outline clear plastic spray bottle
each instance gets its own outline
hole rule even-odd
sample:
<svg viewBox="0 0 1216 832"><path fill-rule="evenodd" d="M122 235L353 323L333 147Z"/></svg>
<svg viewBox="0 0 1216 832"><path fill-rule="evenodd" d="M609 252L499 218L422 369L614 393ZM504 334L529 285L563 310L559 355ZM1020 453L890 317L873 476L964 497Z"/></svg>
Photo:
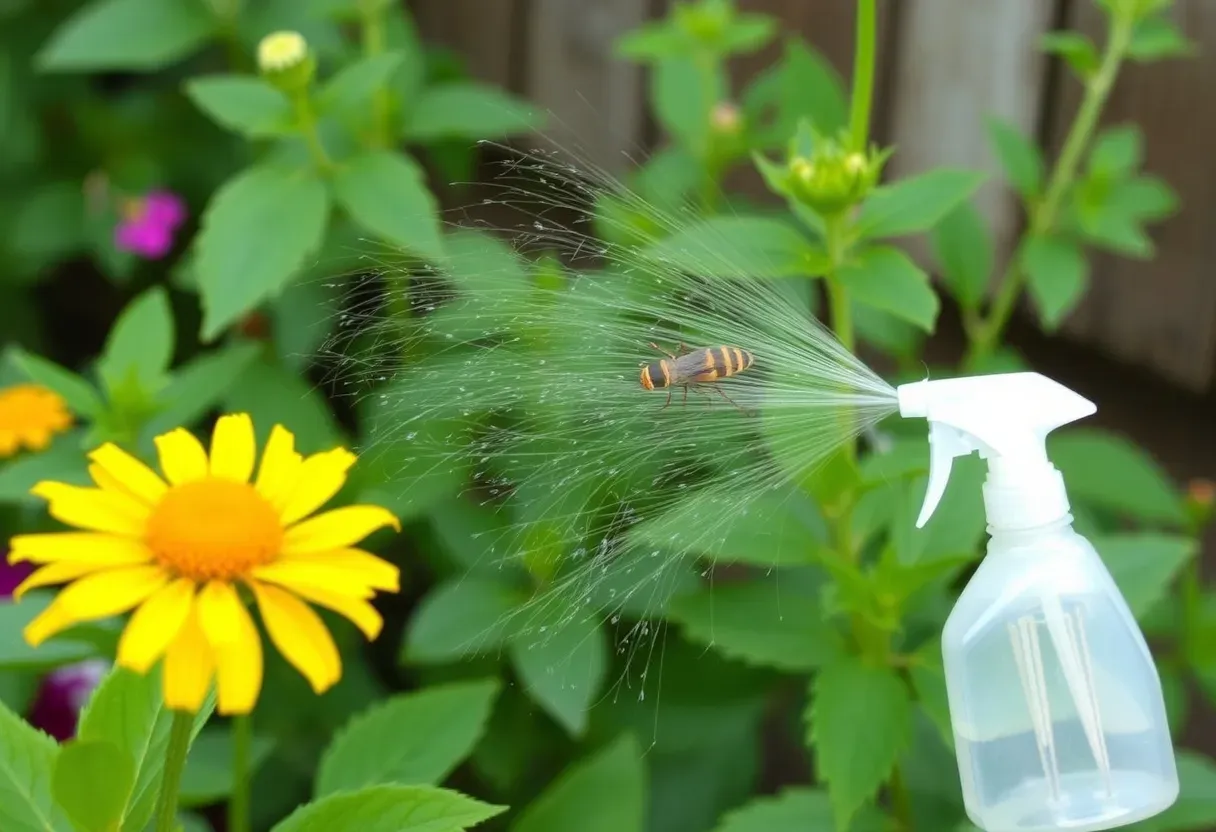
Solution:
<svg viewBox="0 0 1216 832"><path fill-rule="evenodd" d="M986 555L950 614L943 633L943 655L949 705L966 810L972 821L987 832L1029 832L1033 830L1104 830L1136 822L1165 810L1178 796L1178 780L1159 678L1149 649L1125 601L1092 544L1075 532L1062 476L1046 457L1045 438L1051 430L1094 413L1095 405L1063 386L1037 373L1012 373L906 384L897 389L901 416L927 418L930 432L930 475L918 527L928 521L944 492L954 458L977 451L989 464L983 494L990 538Z"/></svg>

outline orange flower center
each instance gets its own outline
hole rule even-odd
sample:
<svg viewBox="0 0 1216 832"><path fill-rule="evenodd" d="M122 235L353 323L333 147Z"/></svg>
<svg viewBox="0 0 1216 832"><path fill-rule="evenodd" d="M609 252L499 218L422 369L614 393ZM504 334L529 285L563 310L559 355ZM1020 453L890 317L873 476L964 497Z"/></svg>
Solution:
<svg viewBox="0 0 1216 832"><path fill-rule="evenodd" d="M146 531L146 541L161 564L181 575L199 581L214 579L230 580L274 559L281 548L284 529L274 508L249 484L214 478L208 478L173 487L163 496L150 517Z"/></svg>
<svg viewBox="0 0 1216 832"><path fill-rule="evenodd" d="M0 458L16 451L19 445L23 444L32 450L40 450L48 445L53 435L67 429L72 424L72 418L60 396L47 388L34 384L19 384L0 391Z"/></svg>

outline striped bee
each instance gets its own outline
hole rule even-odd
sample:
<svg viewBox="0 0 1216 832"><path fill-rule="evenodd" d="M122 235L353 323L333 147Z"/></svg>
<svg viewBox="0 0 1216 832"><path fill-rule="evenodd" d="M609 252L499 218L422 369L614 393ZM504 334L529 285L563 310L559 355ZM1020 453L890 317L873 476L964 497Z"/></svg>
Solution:
<svg viewBox="0 0 1216 832"><path fill-rule="evenodd" d="M681 354L677 356L662 349L657 344L651 343L651 347L668 356L642 367L640 379L642 387L647 390L668 389L667 400L661 410L671 403L672 387L684 387L683 403L686 403L689 387L698 388L703 385L740 373L752 366L754 358L750 352L736 347L726 346L707 347L689 351L684 344L680 344ZM720 387L712 388L732 404L739 407Z"/></svg>

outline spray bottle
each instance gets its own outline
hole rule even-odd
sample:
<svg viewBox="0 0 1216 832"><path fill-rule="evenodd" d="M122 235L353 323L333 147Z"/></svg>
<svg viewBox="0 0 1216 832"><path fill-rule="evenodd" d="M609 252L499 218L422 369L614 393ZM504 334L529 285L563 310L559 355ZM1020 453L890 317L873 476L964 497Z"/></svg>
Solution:
<svg viewBox="0 0 1216 832"><path fill-rule="evenodd" d="M927 418L930 429L930 473L918 528L926 523L943 495L954 458L977 451L989 464L983 494L990 538L986 555L949 616L943 634L943 657L950 711L966 811L973 822L988 832L1113 829L1155 815L1171 805L1178 795L1178 779L1158 674L1146 643L1122 595L1092 545L1074 530L1063 478L1046 456L1045 438L1050 431L1095 412L1093 403L1038 373L1011 373L905 384L897 389L901 416Z"/></svg>

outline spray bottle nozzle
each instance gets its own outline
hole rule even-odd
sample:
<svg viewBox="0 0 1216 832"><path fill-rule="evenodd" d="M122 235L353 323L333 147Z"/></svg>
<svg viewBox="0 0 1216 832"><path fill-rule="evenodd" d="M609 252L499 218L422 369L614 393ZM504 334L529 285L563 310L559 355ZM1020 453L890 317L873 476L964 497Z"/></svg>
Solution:
<svg viewBox="0 0 1216 832"><path fill-rule="evenodd" d="M1097 407L1076 393L1039 373L1023 372L910 383L896 389L901 416L926 418L930 423L930 466L928 486L917 526L922 528L934 512L945 490L954 458L977 451L990 463L984 496L990 524L1013 528L1045 522L1068 513L1068 504L1061 477L1046 457L1045 439L1049 431L1094 413Z"/></svg>

